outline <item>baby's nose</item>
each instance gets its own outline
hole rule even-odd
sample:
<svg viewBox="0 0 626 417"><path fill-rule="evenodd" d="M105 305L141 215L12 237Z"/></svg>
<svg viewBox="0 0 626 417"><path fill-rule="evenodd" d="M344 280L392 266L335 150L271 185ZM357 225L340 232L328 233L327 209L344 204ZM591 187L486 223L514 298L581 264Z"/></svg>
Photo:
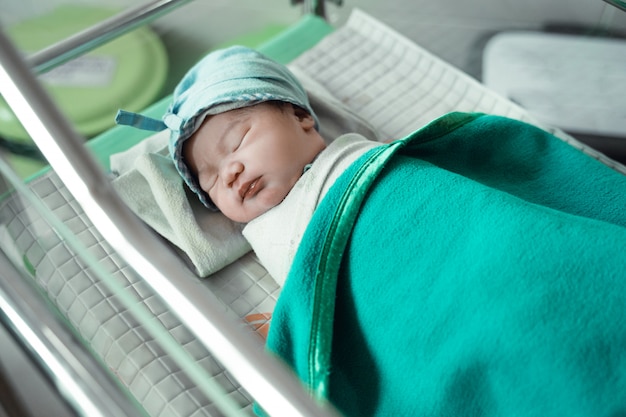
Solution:
<svg viewBox="0 0 626 417"><path fill-rule="evenodd" d="M244 166L241 162L235 161L227 161L223 166L223 170L222 177L224 181L227 186L232 186L237 179L240 174L244 171Z"/></svg>

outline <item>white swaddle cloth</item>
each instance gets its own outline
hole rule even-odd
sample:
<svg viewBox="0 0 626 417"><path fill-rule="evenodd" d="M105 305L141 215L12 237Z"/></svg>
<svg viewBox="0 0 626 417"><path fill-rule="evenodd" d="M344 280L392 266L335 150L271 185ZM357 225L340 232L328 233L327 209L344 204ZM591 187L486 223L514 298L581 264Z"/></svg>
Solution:
<svg viewBox="0 0 626 417"><path fill-rule="evenodd" d="M305 230L317 206L337 178L359 157L369 150L380 145L358 134L351 133L341 136L331 143L317 158L310 168L298 181L282 203L248 223L243 230L243 235L250 244L264 267L281 287L284 283Z"/></svg>

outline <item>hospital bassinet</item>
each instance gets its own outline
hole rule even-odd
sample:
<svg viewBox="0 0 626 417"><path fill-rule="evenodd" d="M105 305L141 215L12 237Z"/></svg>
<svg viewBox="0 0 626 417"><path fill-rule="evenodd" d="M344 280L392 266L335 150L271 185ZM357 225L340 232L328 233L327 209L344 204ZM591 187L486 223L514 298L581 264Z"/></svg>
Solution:
<svg viewBox="0 0 626 417"><path fill-rule="evenodd" d="M6 274L0 291L5 321L26 346L30 341L11 313L35 320L29 324L65 364L82 389L73 390L49 359L39 356L51 379L79 415L92 415L124 415L175 416L252 415L255 400L272 415L334 415L333 409L316 406L279 362L264 354L262 337L280 289L251 252L206 279L194 276L179 252L140 223L111 192L105 172L95 161L107 168L109 156L145 139L149 134L115 127L88 143L89 153L74 149L67 162L52 148L47 149L55 170L47 170L23 183L2 163L7 180L0 206L0 230L2 234L3 264L12 260L16 274ZM364 13L355 11L344 26L335 30L321 18L309 15L258 49L310 76L339 100L370 123L386 138L398 138L453 110L492 113L537 123L522 109ZM559 131L545 126L566 142L626 174L626 168ZM159 118L167 105L167 97L146 109L148 114ZM31 80L7 71L22 89ZM77 143L52 135L66 151ZM3 52L0 64L9 69L10 54ZM68 182L72 175L83 176L84 185ZM74 162L76 171L67 173L61 167ZM38 298L43 299L47 309L32 307ZM29 346L35 356L47 350ZM51 335L44 326L59 331L61 335ZM51 126L50 114L39 114ZM15 93L3 86L2 95ZM33 99L39 92L25 91Z"/></svg>

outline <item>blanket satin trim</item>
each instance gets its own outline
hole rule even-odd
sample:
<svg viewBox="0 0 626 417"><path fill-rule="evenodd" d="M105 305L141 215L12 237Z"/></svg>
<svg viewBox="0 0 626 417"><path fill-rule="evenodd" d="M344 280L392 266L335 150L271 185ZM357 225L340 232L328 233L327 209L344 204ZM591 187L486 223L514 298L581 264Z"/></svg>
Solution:
<svg viewBox="0 0 626 417"><path fill-rule="evenodd" d="M327 370L330 366L330 358L332 338L332 331L322 331L333 327L326 324L333 322L334 312L334 303L329 301L335 299L337 279L342 257L337 256L330 256L330 254L342 252L341 248L345 247L361 204L370 186L391 155L401 146L402 142L396 142L387 146L376 149L359 169L348 185L348 189L359 191L352 193L347 193L343 195L324 241L315 279L311 334L310 334L309 367L309 376L310 386L316 398L323 398L327 397L328 379ZM330 276L332 279L323 279Z"/></svg>

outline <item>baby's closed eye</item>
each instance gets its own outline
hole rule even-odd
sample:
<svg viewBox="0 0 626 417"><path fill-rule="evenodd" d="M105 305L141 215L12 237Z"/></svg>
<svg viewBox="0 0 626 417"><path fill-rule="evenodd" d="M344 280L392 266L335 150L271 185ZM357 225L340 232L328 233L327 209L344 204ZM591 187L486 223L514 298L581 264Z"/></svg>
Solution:
<svg viewBox="0 0 626 417"><path fill-rule="evenodd" d="M235 142L235 146L232 152L236 152L241 146L245 140L248 132L250 130L246 130L241 134L237 135L238 139Z"/></svg>

